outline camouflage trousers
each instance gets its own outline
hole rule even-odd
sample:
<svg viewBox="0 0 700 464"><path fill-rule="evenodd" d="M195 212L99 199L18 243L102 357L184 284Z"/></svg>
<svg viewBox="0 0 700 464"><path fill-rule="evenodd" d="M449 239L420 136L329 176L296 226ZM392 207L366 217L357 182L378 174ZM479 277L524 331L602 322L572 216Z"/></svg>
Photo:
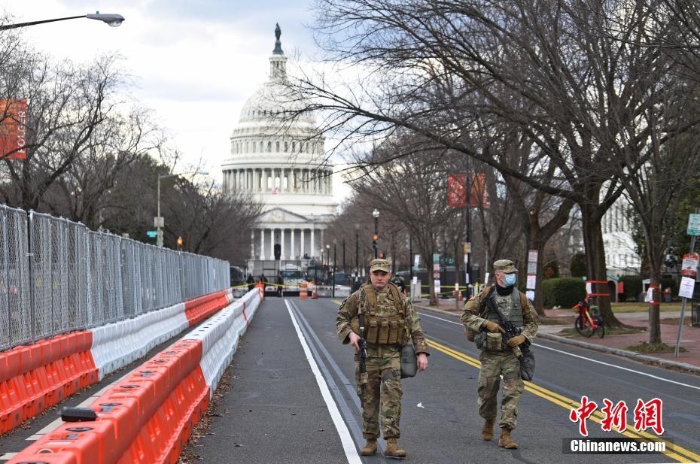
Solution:
<svg viewBox="0 0 700 464"><path fill-rule="evenodd" d="M402 387L400 373L400 358L395 357L377 357L367 358L365 365L369 380L364 389L364 399L359 379L359 361L356 361L356 385L358 395L363 406L363 438L380 438L379 421L381 416L381 431L385 439L400 437L400 426Z"/></svg>
<svg viewBox="0 0 700 464"><path fill-rule="evenodd" d="M517 412L519 399L524 389L524 384L520 377L520 363L517 357L511 352L494 352L482 351L480 356L481 366L478 381L478 399L479 415L485 419L497 417L497 397L501 382L500 376L503 375L503 388L501 404L501 418L499 424L501 428L515 429L517 424Z"/></svg>

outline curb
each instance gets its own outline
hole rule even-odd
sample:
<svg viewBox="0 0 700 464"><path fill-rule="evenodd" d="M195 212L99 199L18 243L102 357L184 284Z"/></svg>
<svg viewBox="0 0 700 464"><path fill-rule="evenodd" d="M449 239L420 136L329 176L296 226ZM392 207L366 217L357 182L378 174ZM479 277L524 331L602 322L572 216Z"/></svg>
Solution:
<svg viewBox="0 0 700 464"><path fill-rule="evenodd" d="M700 375L700 367L689 364L641 354L631 351L614 348L596 344L588 343L559 336L550 334L543 333L536 336L540 338L580 347L608 353L632 359L640 362L649 363L665 367L672 367L687 370Z"/></svg>
<svg viewBox="0 0 700 464"><path fill-rule="evenodd" d="M677 368L689 371L700 376L700 367L685 363L650 356L626 350L619 349L591 343L584 342L546 333L538 333L536 338L540 338L561 343L621 356L644 363L650 363L664 367L668 367ZM447 312L439 309L418 305L413 305L417 308L454 317L460 317L456 314Z"/></svg>

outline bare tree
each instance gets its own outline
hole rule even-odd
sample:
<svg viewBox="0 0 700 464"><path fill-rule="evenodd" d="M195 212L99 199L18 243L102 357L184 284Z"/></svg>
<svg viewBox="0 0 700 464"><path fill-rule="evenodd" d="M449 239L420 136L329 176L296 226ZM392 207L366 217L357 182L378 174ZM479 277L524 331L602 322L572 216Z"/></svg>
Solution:
<svg viewBox="0 0 700 464"><path fill-rule="evenodd" d="M43 202L44 195L57 180L66 174L81 155L92 147L95 131L106 122L118 103L114 96L124 77L116 68L116 57L106 55L84 69L68 63L51 64L47 61L36 61L31 71L20 84L20 91L30 103L28 108L26 160L4 160L4 173L9 181L0 187L0 192L6 203L29 210L47 209Z"/></svg>
<svg viewBox="0 0 700 464"><path fill-rule="evenodd" d="M437 250L437 244L442 242L446 234L453 241L460 242L463 236L459 236L455 228L450 230L450 224L459 223L459 210L447 206L447 175L451 163L445 159L450 155L443 152L415 152L405 156L406 150L417 150L420 145L399 137L387 141L380 147L372 152L367 164L375 167L365 169L364 175L351 185L358 194L359 201L365 203L367 209L377 208L381 212L382 221L391 224L402 224L406 231L410 236L417 251L427 262ZM438 295L434 292L433 275L429 271L430 304L436 305ZM387 158L394 159L387 163Z"/></svg>
<svg viewBox="0 0 700 464"><path fill-rule="evenodd" d="M121 172L144 156L148 156L163 146L165 139L164 133L152 121L151 112L134 105L127 114L116 113L109 116L93 133L90 142L73 162L65 174L58 178L50 192L54 193L45 196L44 201L54 214L64 215L75 221L80 221L94 229L101 227L106 217L102 210L110 206L107 200L108 194L115 186Z"/></svg>
<svg viewBox="0 0 700 464"><path fill-rule="evenodd" d="M662 145L657 141L663 134L654 133L650 149L654 151L637 175L620 177L625 189L625 194L634 208L645 237L644 248L649 265L650 288L654 291L649 310L650 317L649 344L661 343L659 304L661 300L661 269L664 259L665 250L671 234L675 229L673 222L682 206L688 190L695 187L695 181L700 175L700 134L695 133L676 138ZM684 113L694 111L681 103L677 110ZM654 114L650 110L649 117L653 118Z"/></svg>
<svg viewBox="0 0 700 464"><path fill-rule="evenodd" d="M341 69L359 65L362 78L344 88L334 83L331 74L303 77L296 82L302 94L316 103L312 108L326 111L326 130L346 130L343 140L375 138L391 134L400 126L450 149L462 152L536 189L573 201L580 207L589 280L605 282L606 268L601 223L604 214L623 192L620 175L633 176L652 155L648 147L651 128L638 122L659 98L649 99L650 94L661 96L674 91L665 80L655 79L673 64L651 44L645 27L653 10L641 3L612 0L594 3L581 0L535 3L523 0L487 3L476 0L413 2L386 0L319 0L318 39ZM478 148L467 135L473 130L473 120L486 113L527 135L540 150L542 170L552 169L560 184L554 184L506 165ZM678 114L660 113L651 121L656 128L673 127L675 131L659 141L662 145L691 126L689 121L677 126L672 121ZM606 299L599 304L606 325L619 325ZM481 99L465 98L476 93Z"/></svg>
<svg viewBox="0 0 700 464"><path fill-rule="evenodd" d="M211 181L203 184L191 183L184 175L169 179L173 184L170 193L162 198L162 214L168 218L165 225L165 242L175 248L177 238L181 237L183 241L183 249L195 253L213 256L239 263L249 256L250 248L250 236L251 230L262 211L262 205L253 201L250 196L242 193L234 193L226 195Z"/></svg>

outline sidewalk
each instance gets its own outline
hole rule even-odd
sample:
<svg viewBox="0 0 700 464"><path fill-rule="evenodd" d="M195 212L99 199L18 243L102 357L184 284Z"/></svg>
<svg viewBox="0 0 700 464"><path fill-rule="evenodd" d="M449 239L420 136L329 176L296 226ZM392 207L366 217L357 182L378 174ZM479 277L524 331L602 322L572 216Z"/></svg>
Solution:
<svg viewBox="0 0 700 464"><path fill-rule="evenodd" d="M574 329L575 313L570 309L546 310L539 327L538 338L555 341L610 353L666 367L686 370L700 375L700 327L690 325L691 309L689 304L685 310L685 324L682 330L680 344L681 350L678 357L674 357L674 350L668 353L637 353L626 348L649 341L648 330L648 312L624 313L615 314L622 324L640 329L636 333L634 329L627 331L633 333L606 334L604 338L600 338L596 335L590 338L581 337ZM675 349L679 327L680 311L675 311L661 312L661 339L667 345ZM451 314L457 317L461 316L464 302L455 303L454 299L441 299L438 306L430 306L427 300L413 303L418 308Z"/></svg>

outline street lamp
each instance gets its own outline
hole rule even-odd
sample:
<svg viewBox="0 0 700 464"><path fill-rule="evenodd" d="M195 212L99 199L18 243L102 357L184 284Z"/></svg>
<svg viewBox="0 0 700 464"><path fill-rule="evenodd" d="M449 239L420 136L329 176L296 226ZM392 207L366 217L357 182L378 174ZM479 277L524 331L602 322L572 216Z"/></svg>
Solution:
<svg viewBox="0 0 700 464"><path fill-rule="evenodd" d="M378 257L378 246L377 242L378 238L378 221L380 213L376 208L372 211L372 215L374 219L374 231L373 240L374 258L377 259Z"/></svg>
<svg viewBox="0 0 700 464"><path fill-rule="evenodd" d="M335 298L335 288L336 278L335 273L336 273L337 251L337 240L333 239L334 246L333 249L334 249L333 262L332 273L333 271L332 278L332 297Z"/></svg>
<svg viewBox="0 0 700 464"><path fill-rule="evenodd" d="M0 30L5 30L53 22L83 18L98 20L103 22L112 27L118 27L125 19L122 15L116 14L101 14L98 11L94 14L90 14L58 18L13 24L4 25L0 25Z"/></svg>
<svg viewBox="0 0 700 464"><path fill-rule="evenodd" d="M359 280L359 223L355 223L355 232L356 230L355 237L355 245L356 251L355 249L356 267L356 280Z"/></svg>
<svg viewBox="0 0 700 464"><path fill-rule="evenodd" d="M179 176L187 173L183 173L181 174L174 174L158 175L157 186L157 215L154 219L154 224L156 228L156 235L157 239L156 244L159 247L163 247L163 234L164 220L161 214L161 179ZM208 172L197 171L188 174L197 175L208 175Z"/></svg>

